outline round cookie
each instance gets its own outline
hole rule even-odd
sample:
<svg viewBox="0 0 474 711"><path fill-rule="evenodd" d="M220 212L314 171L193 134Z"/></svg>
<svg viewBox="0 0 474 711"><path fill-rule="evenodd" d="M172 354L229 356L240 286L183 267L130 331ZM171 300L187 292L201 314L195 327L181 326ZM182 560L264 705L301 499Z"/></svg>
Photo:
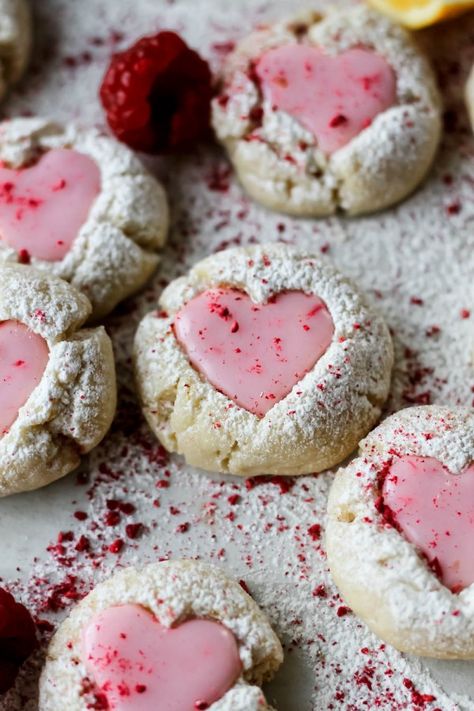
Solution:
<svg viewBox="0 0 474 711"><path fill-rule="evenodd" d="M242 475L281 474L295 475L324 470L343 460L377 421L389 389L393 357L391 338L383 319L367 307L360 292L325 259L283 244L225 250L200 262L186 276L173 281L162 294L158 309L144 317L136 334L134 356L137 383L145 416L155 434L169 451L184 454L188 463L204 469Z"/></svg>
<svg viewBox="0 0 474 711"><path fill-rule="evenodd" d="M87 296L93 307L92 318L96 320L104 316L122 300L141 288L156 268L158 261L157 250L165 241L168 225L168 206L163 188L128 148L95 130L82 130L72 126L61 126L44 119L13 119L0 124L0 188L0 262L15 262L30 263L37 268L69 281Z"/></svg>
<svg viewBox="0 0 474 711"><path fill-rule="evenodd" d="M32 40L31 33L31 22L30 9L27 0L0 0L0 99L4 96L8 89L21 78L29 58Z"/></svg>
<svg viewBox="0 0 474 711"><path fill-rule="evenodd" d="M471 124L472 129L474 132L474 65L473 65L466 84L465 94L466 104Z"/></svg>
<svg viewBox="0 0 474 711"><path fill-rule="evenodd" d="M100 700L122 711L150 711L158 708L157 699L168 709L192 708L213 711L271 711L259 686L273 676L283 660L281 645L265 616L242 587L217 568L189 559L152 564L142 569L127 568L98 586L80 602L60 627L50 643L40 683L39 711L84 711ZM166 659L165 674L160 668Z"/></svg>
<svg viewBox="0 0 474 711"><path fill-rule="evenodd" d="M81 326L90 315L91 307L88 299L64 281L26 266L0 266L0 497L41 487L63 476L78 466L81 456L97 445L107 433L115 412L116 400L115 369L111 342L103 328L81 330Z"/></svg>
<svg viewBox="0 0 474 711"><path fill-rule="evenodd" d="M472 557L472 540L474 529L474 416L473 410L434 406L407 408L387 419L361 442L359 456L337 473L329 496L326 547L331 573L346 602L378 636L401 651L430 657L464 659L474 658L474 565Z"/></svg>
<svg viewBox="0 0 474 711"><path fill-rule="evenodd" d="M226 148L244 187L255 200L272 209L300 216L324 216L342 210L351 215L375 211L396 203L413 191L428 171L438 146L441 128L439 96L432 71L407 32L383 16L361 5L344 11L329 10L325 15L314 13L260 29L240 43L228 59L224 68L220 95L213 102L213 123L217 136Z"/></svg>

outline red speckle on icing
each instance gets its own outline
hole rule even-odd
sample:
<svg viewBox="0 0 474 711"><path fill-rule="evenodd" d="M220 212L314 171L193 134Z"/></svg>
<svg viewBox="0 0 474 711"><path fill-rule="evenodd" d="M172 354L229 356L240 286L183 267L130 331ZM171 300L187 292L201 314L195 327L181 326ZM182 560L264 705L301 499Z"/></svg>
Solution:
<svg viewBox="0 0 474 711"><path fill-rule="evenodd" d="M346 124L348 122L348 118L345 115L341 114L336 114L329 122L329 126L330 128L334 128L339 127Z"/></svg>
<svg viewBox="0 0 474 711"><path fill-rule="evenodd" d="M349 607L342 605L340 606L339 606L336 612L337 616L340 617L346 616L347 614L351 613L351 609Z"/></svg>
<svg viewBox="0 0 474 711"><path fill-rule="evenodd" d="M468 309L464 308L460 310L460 315L462 319L467 319L470 317L471 313Z"/></svg>
<svg viewBox="0 0 474 711"><path fill-rule="evenodd" d="M65 179L63 178L59 180L52 187L52 191L55 192L62 190L66 187L67 183Z"/></svg>

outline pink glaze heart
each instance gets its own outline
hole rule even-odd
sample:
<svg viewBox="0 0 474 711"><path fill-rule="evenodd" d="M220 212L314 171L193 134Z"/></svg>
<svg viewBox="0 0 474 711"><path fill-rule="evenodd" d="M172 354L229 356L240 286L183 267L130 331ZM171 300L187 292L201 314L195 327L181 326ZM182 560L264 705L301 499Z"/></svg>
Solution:
<svg viewBox="0 0 474 711"><path fill-rule="evenodd" d="M88 216L93 202L99 193L101 184L100 170L92 159L74 150L52 149L46 153L32 166L16 170L0 167L0 238L21 254L48 261L59 261L67 254Z"/></svg>
<svg viewBox="0 0 474 711"><path fill-rule="evenodd" d="M259 416L264 416L273 405L285 397L326 351L333 337L334 325L326 305L316 296L297 291L282 292L265 304L256 304L243 292L234 289L220 288L206 291L188 302L176 316L174 326L176 337L187 354L192 365L218 390L247 410Z"/></svg>
<svg viewBox="0 0 474 711"><path fill-rule="evenodd" d="M474 462L460 474L453 474L436 459L407 455L394 460L383 484L383 498L385 506L389 507L394 521L409 541L419 548L430 562L445 586L456 592L474 583L474 557L472 553L472 543L474 536Z"/></svg>
<svg viewBox="0 0 474 711"><path fill-rule="evenodd" d="M325 54L320 49L302 44L292 44L269 50L261 57L256 66L256 72L261 82L264 95L275 108L291 115L313 134L323 152L330 154L345 145L371 123L376 116L394 104L396 97L396 80L394 72L385 59L372 51L360 48L351 49L336 56Z"/></svg>
<svg viewBox="0 0 474 711"><path fill-rule="evenodd" d="M194 711L207 708L222 697L235 684L242 670L237 643L232 633L219 623L213 621L196 619L187 621L174 628L167 628L161 625L154 616L140 606L129 604L109 608L95 616L83 632L83 660L97 687L105 694L111 711Z"/></svg>
<svg viewBox="0 0 474 711"><path fill-rule="evenodd" d="M16 419L20 408L25 404L32 392L40 382L49 359L49 351L45 340L40 336L32 332L20 322L10 320L0 322L0 438L7 433L10 427Z"/></svg>

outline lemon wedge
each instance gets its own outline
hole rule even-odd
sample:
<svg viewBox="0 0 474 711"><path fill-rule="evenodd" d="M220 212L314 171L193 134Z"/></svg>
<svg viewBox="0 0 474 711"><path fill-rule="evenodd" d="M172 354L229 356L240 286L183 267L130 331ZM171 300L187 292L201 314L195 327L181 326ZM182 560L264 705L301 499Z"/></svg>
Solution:
<svg viewBox="0 0 474 711"><path fill-rule="evenodd" d="M368 0L370 5L380 11L388 15L396 21L412 29L422 28L455 16L474 8L474 0Z"/></svg>

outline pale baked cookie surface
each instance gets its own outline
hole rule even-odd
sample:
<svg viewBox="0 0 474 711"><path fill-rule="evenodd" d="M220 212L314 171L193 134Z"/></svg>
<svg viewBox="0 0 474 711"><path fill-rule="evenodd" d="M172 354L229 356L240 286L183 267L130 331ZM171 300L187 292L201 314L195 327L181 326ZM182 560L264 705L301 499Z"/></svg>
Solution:
<svg viewBox="0 0 474 711"><path fill-rule="evenodd" d="M0 0L0 99L6 93L10 86L17 82L22 76L29 58L31 46L31 21L29 4L27 0Z"/></svg>
<svg viewBox="0 0 474 711"><path fill-rule="evenodd" d="M99 693L108 696L113 703L115 687L127 688L127 703L122 708L156 709L152 694L159 693L159 683L152 689L154 680L151 676L154 661L153 630L145 629L139 652L132 646L113 651L110 636L106 645L99 626L104 626L104 616L121 610L118 606L136 606L161 626L169 630L168 641L173 635L172 628L180 635L189 621L203 620L219 623L235 649L236 671L221 696L210 703L203 699L195 699L193 708L217 711L257 711L269 708L259 687L264 682L271 679L283 660L282 647L264 614L239 584L217 568L190 560L178 560L152 564L142 569L127 568L98 586L78 604L56 633L49 646L40 684L40 711L54 711L66 708L75 711L91 708ZM182 647L174 658L170 642L156 641L169 659L161 684L166 682L168 676L176 672L174 665L179 664L180 685L186 687L188 666L181 664L186 651ZM99 658L91 668L94 654L91 634L105 653L110 650L110 660L119 654L122 664L118 678L113 670L114 664L101 663ZM100 684L101 667L110 671L105 686ZM200 665L203 661L197 652L191 667ZM218 652L212 643L206 653L212 657ZM130 636L131 628L121 628L121 635ZM135 676L144 682L136 689ZM195 650L199 648L199 636L194 641ZM191 637L186 644L193 644ZM96 630L92 627L97 620Z"/></svg>
<svg viewBox="0 0 474 711"><path fill-rule="evenodd" d="M87 296L92 303L94 320L103 317L122 300L141 288L156 268L158 261L157 249L165 242L168 225L168 209L166 195L161 185L145 168L136 156L120 143L93 130L82 130L71 125L60 126L43 118L9 120L0 125L0 193L3 199L0 214L0 262L27 262L40 269L69 281Z"/></svg>
<svg viewBox="0 0 474 711"><path fill-rule="evenodd" d="M301 474L324 470L343 460L378 419L388 393L393 356L391 339L383 319L367 307L362 296L329 262L304 251L277 243L255 247L226 250L199 262L186 276L172 282L161 295L159 310L146 315L137 331L134 356L137 382L145 416L157 437L168 450L182 453L190 464L209 470L249 476L263 474ZM191 320L190 335L204 336L201 366L193 367L188 353L176 337L176 327L189 305L211 296L211 302L204 306L214 323L201 326ZM206 353L223 353L216 386L201 374L206 366ZM317 355L302 366L296 356L315 347L312 338L325 331ZM230 306L219 304L223 292L244 300L244 308L231 299ZM306 298L301 314L291 303L283 314L288 299ZM257 311L258 322L250 326L246 311ZM243 388L254 387L245 400ZM227 383L238 372L238 382ZM237 319L234 309L244 309ZM323 313L327 322L317 321Z"/></svg>
<svg viewBox="0 0 474 711"><path fill-rule="evenodd" d="M474 414L469 409L453 409L441 406L425 406L403 410L387 419L362 441L359 456L337 474L329 496L326 546L331 573L347 603L380 637L402 651L425 656L444 658L474 658L474 570L472 564L472 507L474 484Z"/></svg>
<svg viewBox="0 0 474 711"><path fill-rule="evenodd" d="M269 208L295 215L318 216L330 215L339 209L353 215L382 209L404 198L420 183L431 165L440 138L440 102L432 70L407 32L378 13L360 6L342 12L330 11L325 15L314 14L275 24L256 32L240 43L228 59L223 72L221 94L213 101L213 123L217 136L226 148L243 185L252 197ZM350 130L356 111L361 122L350 140L338 141L337 132ZM321 72L314 89L314 108L308 88L307 107L302 106L301 97L317 72ZM334 108L325 118L318 117L315 108L321 97ZM345 81L355 95L339 100L339 84ZM381 100L380 76L383 71L388 84L385 101ZM365 109L366 95L380 107ZM284 96L294 82L299 84L292 97ZM354 63L361 61L360 75L354 77ZM310 54L317 48L324 56L314 59ZM283 48L282 57L267 59ZM315 122L319 124L319 132L312 129ZM291 58L297 51L301 59Z"/></svg>
<svg viewBox="0 0 474 711"><path fill-rule="evenodd" d="M81 457L99 443L107 432L115 413L116 395L115 369L111 342L104 329L80 329L92 311L88 299L64 281L25 266L0 266L0 450L0 496L38 488L64 476L79 464Z"/></svg>
<svg viewBox="0 0 474 711"><path fill-rule="evenodd" d="M470 119L473 132L474 130L474 66L473 64L468 80L466 84L465 96L466 100L466 104Z"/></svg>

